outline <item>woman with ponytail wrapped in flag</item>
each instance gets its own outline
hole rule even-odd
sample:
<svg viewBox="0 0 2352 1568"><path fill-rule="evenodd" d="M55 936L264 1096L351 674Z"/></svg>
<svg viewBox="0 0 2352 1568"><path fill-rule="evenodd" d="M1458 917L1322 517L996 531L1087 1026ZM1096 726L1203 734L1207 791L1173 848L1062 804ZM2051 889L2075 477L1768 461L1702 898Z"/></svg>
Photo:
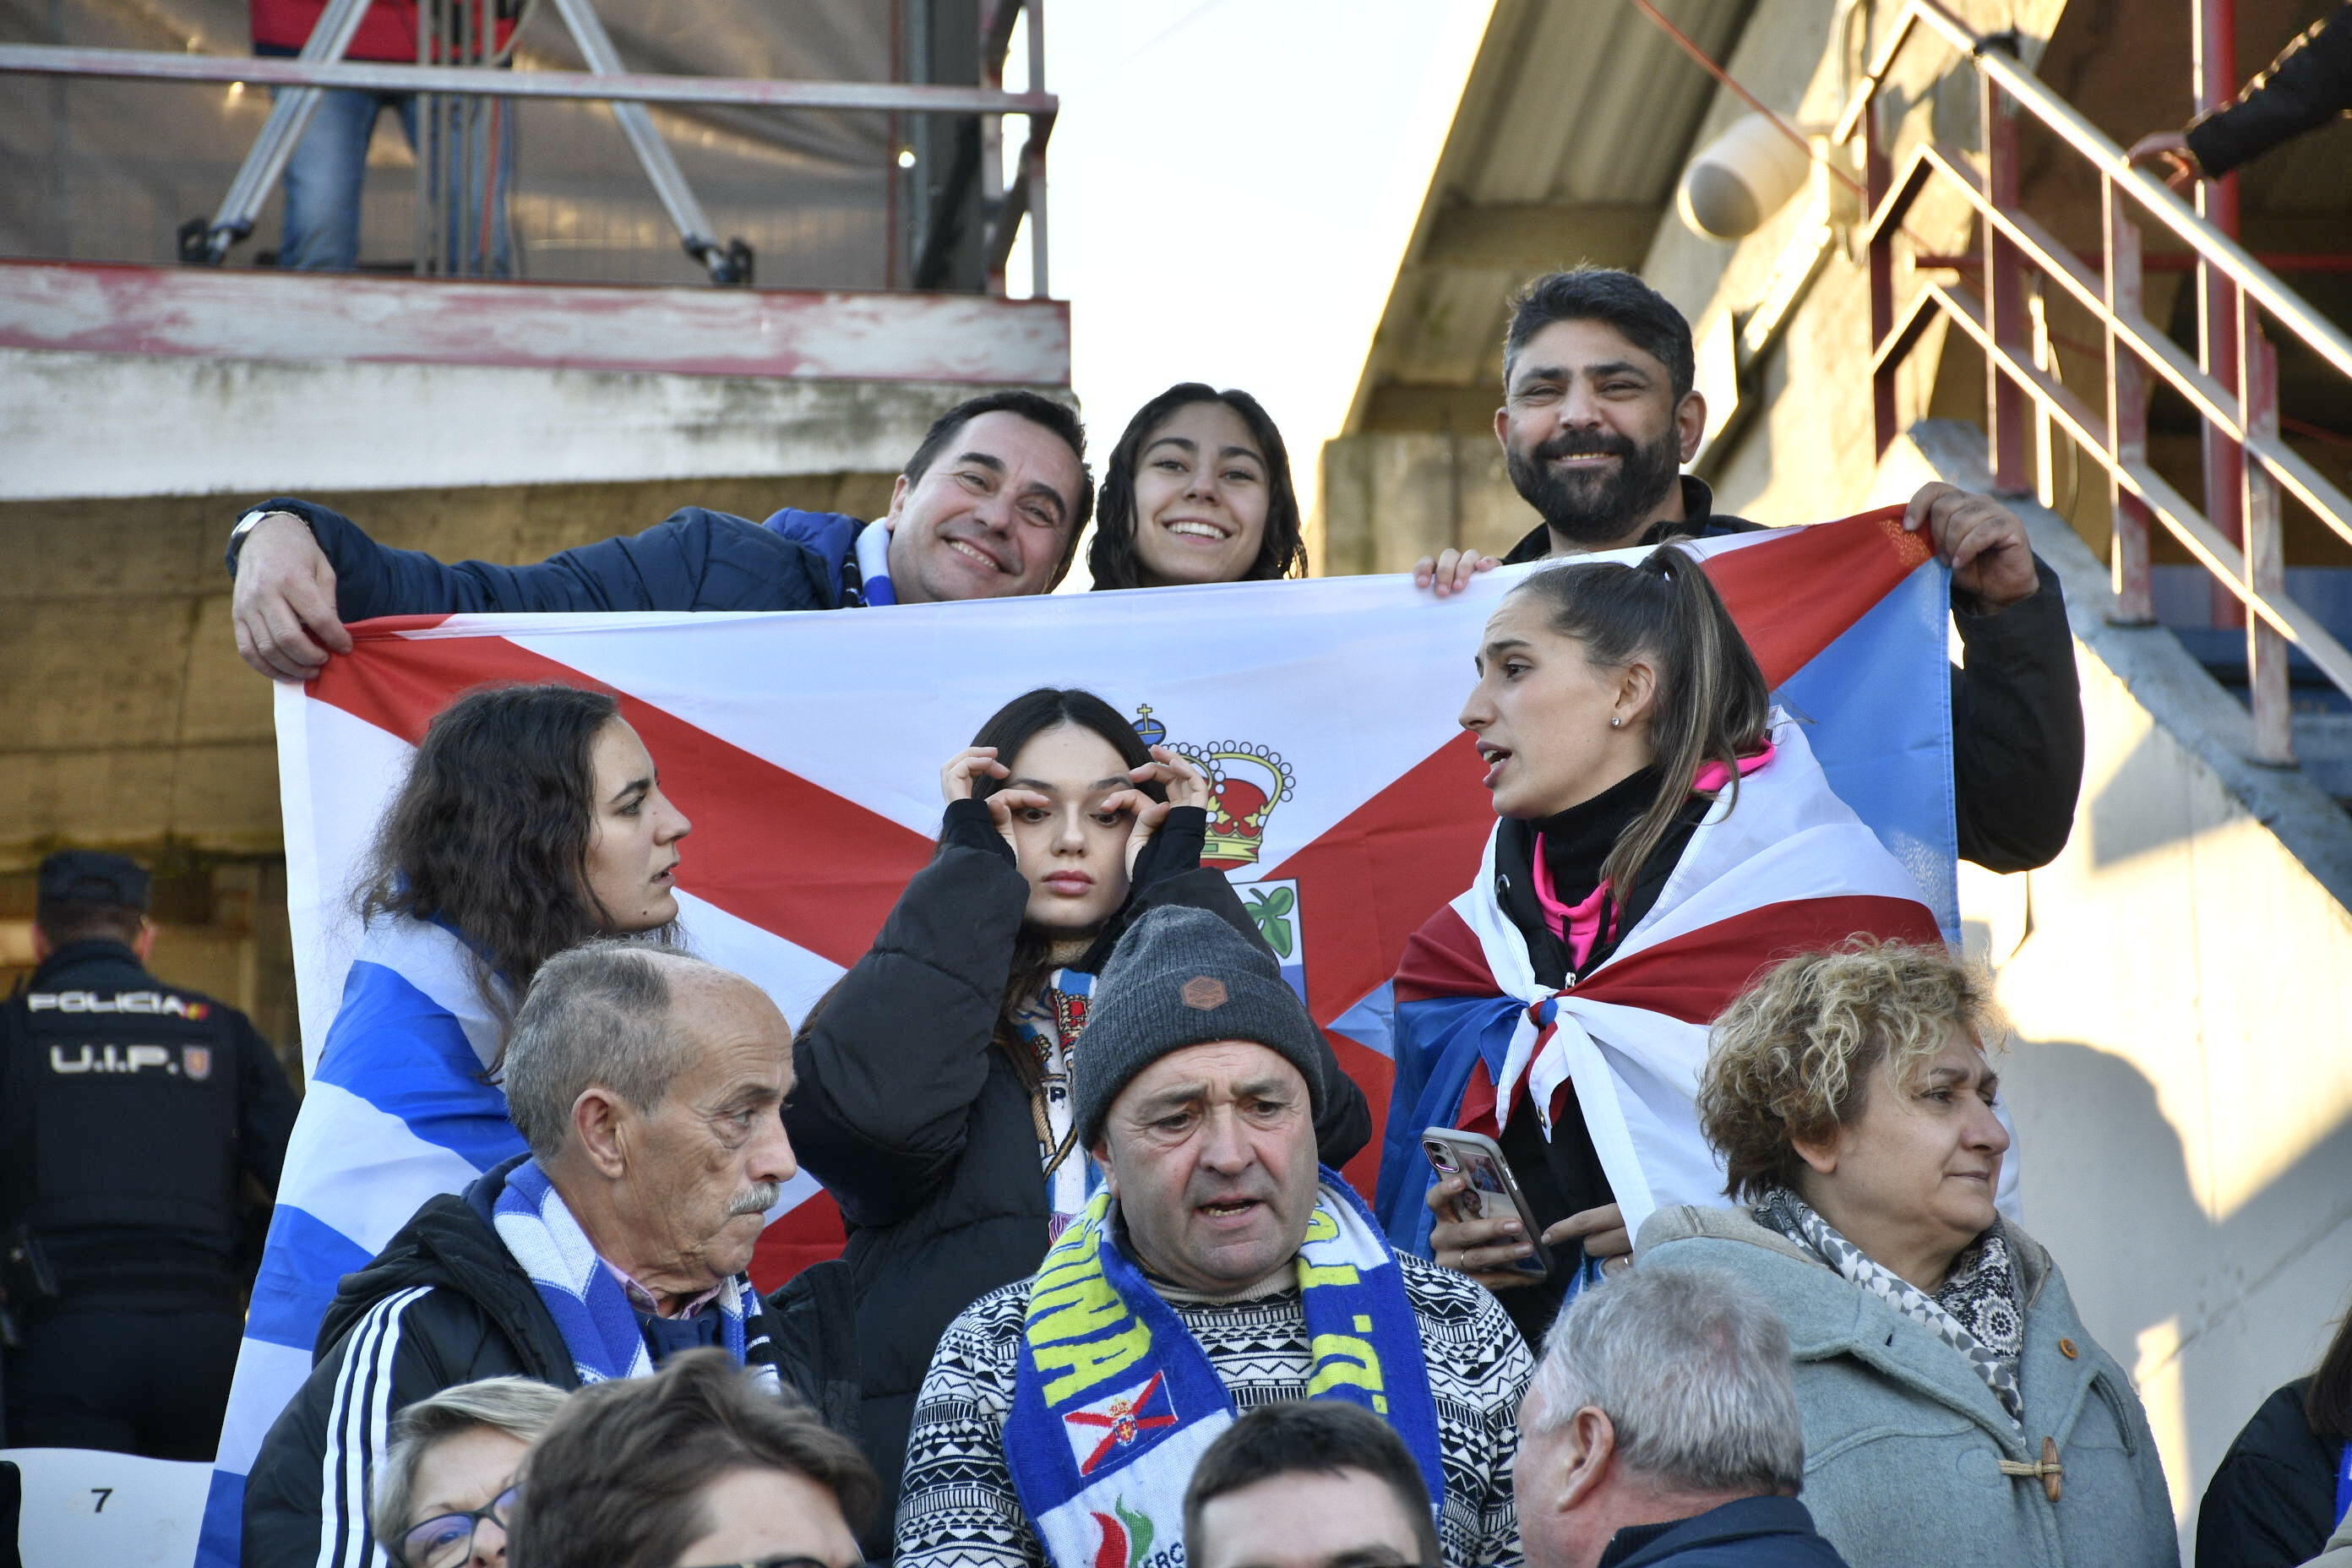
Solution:
<svg viewBox="0 0 2352 1568"><path fill-rule="evenodd" d="M1149 748L1118 710L1087 690L1038 688L1008 702L941 771L944 814L936 858L911 880L868 952L804 1020L795 1049L796 1089L784 1120L803 1167L825 1184L847 1223L863 1395L858 1438L884 1481L883 1530L893 1516L914 1401L942 1331L975 1299L1034 1271L1050 1243L1086 1209L1097 1176L1073 1132L1070 1071L1097 972L1123 932L1151 909L1177 905L1213 912L1254 943L1263 941L1223 872L1201 867L1209 790L1197 767L1168 747ZM1331 1095L1316 1126L1324 1162L1336 1167L1365 1144L1370 1127L1361 1092L1330 1062Z"/></svg>
<svg viewBox="0 0 2352 1568"><path fill-rule="evenodd" d="M1669 543L1633 564L1598 560L1537 572L1510 591L1487 625L1462 725L1475 736L1498 820L1475 883L1414 934L1396 975L1396 1076L1379 1189L1381 1216L1393 1240L1497 1289L1532 1343L1601 1262L1631 1254L1630 1234L1659 1203L1717 1201L1723 1179L1696 1120L1695 1097L1708 1024L1743 984L1776 954L1829 944L1856 931L1934 942L1941 934L1913 879L1831 790L1797 725L1773 708L1762 671L1697 561ZM1535 1249L1515 1221L1455 1217L1461 1175L1428 1187L1419 1133L1426 1126L1461 1127L1496 1138L1553 1255L1540 1282L1512 1266Z"/></svg>
<svg viewBox="0 0 2352 1568"><path fill-rule="evenodd" d="M690 822L663 795L653 760L609 693L551 684L499 686L468 692L435 717L382 823L359 907L366 927L300 1110L256 1285L206 1516L204 1562L236 1562L237 1506L247 1468L267 1430L308 1376L314 1342L342 1276L365 1265L427 1198L455 1193L524 1149L498 1077L507 1030L530 977L552 955L594 936L670 931L678 913L674 874Z"/></svg>

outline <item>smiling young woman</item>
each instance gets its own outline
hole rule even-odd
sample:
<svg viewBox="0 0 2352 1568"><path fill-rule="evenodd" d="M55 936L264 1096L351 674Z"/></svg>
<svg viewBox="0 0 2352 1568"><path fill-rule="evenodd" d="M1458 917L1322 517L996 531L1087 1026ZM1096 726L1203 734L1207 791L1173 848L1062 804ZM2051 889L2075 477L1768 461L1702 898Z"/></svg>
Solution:
<svg viewBox="0 0 2352 1568"><path fill-rule="evenodd" d="M892 1517L914 1398L941 1334L959 1311L990 1290L1028 1275L1088 1196L1090 1167L1075 1137L1068 1074L1097 970L1125 931L1148 910L1174 904L1209 910L1256 942L1256 929L1222 872L1201 867L1208 786L1193 764L1167 748L1149 748L1114 708L1087 691L1045 688L1023 694L990 718L940 772L946 807L936 857L908 886L870 950L804 1020L794 1058L798 1083L784 1119L800 1162L837 1200L848 1228L863 1386L860 1440L886 1482L885 1523ZM1360 1148L1370 1133L1367 1108L1333 1061L1326 1075L1339 1086L1318 1129L1324 1162L1337 1165Z"/></svg>
<svg viewBox="0 0 2352 1568"><path fill-rule="evenodd" d="M1096 589L1264 580L1302 575L1306 567L1301 516L1281 435L1263 407L1248 393L1186 382L1171 387L1139 408L1120 437L1107 465L1088 565Z"/></svg>

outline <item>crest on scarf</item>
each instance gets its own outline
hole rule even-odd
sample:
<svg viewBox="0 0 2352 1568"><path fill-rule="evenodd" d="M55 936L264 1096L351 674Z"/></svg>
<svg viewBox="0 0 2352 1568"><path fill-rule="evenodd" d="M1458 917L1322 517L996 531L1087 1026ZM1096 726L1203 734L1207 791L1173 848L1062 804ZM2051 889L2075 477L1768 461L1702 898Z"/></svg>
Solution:
<svg viewBox="0 0 2352 1568"><path fill-rule="evenodd" d="M1093 1560L1094 1568L1139 1568L1148 1558L1156 1534L1150 1518L1128 1509L1123 1499L1114 1500L1110 1514L1094 1510L1091 1517L1101 1531Z"/></svg>
<svg viewBox="0 0 2352 1568"><path fill-rule="evenodd" d="M1165 1385L1165 1373L1155 1373L1150 1379L1096 1403L1067 1413L1061 1419L1081 1477L1089 1476L1106 1462L1149 1446L1157 1440L1153 1434L1174 1428L1178 1420Z"/></svg>
<svg viewBox="0 0 2352 1568"><path fill-rule="evenodd" d="M1090 993L1076 992L1049 985L1044 994L1052 1010L1054 1026L1057 1039L1065 1045L1075 1039L1086 1024L1090 1005Z"/></svg>
<svg viewBox="0 0 2352 1568"><path fill-rule="evenodd" d="M1147 745L1166 745L1196 764L1207 779L1212 794L1206 838L1201 862L1203 867L1229 870L1257 863L1266 823L1276 806L1295 794L1295 771L1278 752L1259 742L1234 741L1211 742L1171 742L1166 726L1153 716L1150 704L1139 705L1132 727Z"/></svg>

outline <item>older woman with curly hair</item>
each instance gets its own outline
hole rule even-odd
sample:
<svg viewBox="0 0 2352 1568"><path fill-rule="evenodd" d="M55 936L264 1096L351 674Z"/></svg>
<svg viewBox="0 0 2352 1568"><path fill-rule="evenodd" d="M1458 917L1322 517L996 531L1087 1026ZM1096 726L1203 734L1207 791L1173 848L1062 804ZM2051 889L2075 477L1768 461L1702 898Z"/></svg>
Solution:
<svg viewBox="0 0 2352 1568"><path fill-rule="evenodd" d="M2126 1371L2088 1335L2051 1255L1993 1206L2009 1134L1993 1110L1997 1078L1986 1057L2007 1032L1984 977L1940 948L1855 941L1770 969L1717 1020L1698 1100L1703 1130L1727 1164L1728 1194L1746 1207L1659 1209L1640 1230L1640 1262L1724 1268L1767 1293L1790 1331L1807 1456L1804 1498L1823 1532L1851 1562L1969 1568L1983 1563L2177 1568L2179 1552L2163 1471L2144 1412Z"/></svg>

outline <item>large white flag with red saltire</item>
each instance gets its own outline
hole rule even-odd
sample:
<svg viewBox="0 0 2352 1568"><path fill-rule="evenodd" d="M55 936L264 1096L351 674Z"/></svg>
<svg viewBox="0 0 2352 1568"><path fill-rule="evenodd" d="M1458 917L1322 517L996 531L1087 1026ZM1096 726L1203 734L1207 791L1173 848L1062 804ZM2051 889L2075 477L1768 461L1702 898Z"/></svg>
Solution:
<svg viewBox="0 0 2352 1568"><path fill-rule="evenodd" d="M399 963L352 964L362 936L351 910L353 874L427 721L461 691L486 682L561 680L611 689L658 764L665 790L694 824L677 874L688 939L709 958L754 978L796 1019L863 951L907 879L929 855L940 811L937 771L1006 700L1040 684L1086 687L1207 767L1219 791L1209 858L1226 868L1382 1126L1389 1094L1390 982L1409 937L1471 880L1493 821L1475 753L1455 723L1485 615L1525 569L1501 569L1444 602L1395 577L1313 580L789 615L643 614L404 617L354 626L355 647L309 686L278 688L278 732L303 1037L313 1058L351 984ZM1824 774L1901 865L1948 933L1955 926L1945 574L1892 509L1835 523L1695 543L1787 709L1806 721ZM413 1149L398 1180L418 1187L336 1203L341 1136L300 1138L286 1172L277 1226L343 1258L373 1256L416 1205L493 1158L487 1146L445 1146L358 1085L329 1083L320 1098ZM258 1292L207 1515L204 1562L233 1563L243 1474L309 1361L316 1310L286 1294L266 1313ZM788 1192L753 1267L766 1287L840 1245L838 1216L806 1179ZM1368 1193L1380 1154L1377 1143L1348 1173ZM392 977L438 1003L430 975Z"/></svg>

